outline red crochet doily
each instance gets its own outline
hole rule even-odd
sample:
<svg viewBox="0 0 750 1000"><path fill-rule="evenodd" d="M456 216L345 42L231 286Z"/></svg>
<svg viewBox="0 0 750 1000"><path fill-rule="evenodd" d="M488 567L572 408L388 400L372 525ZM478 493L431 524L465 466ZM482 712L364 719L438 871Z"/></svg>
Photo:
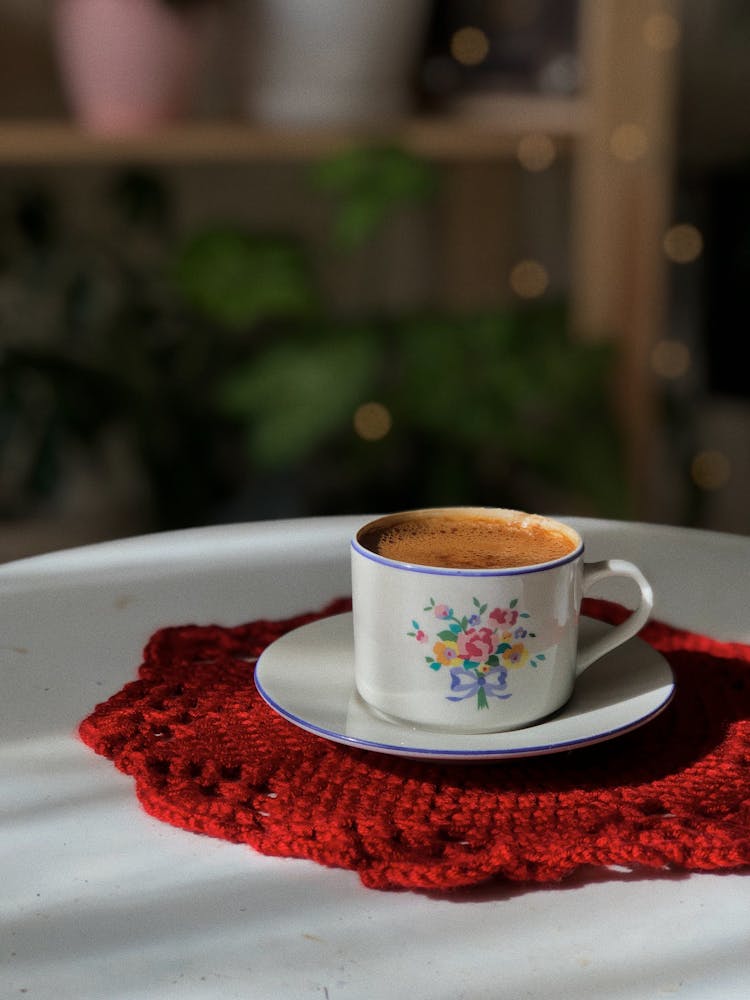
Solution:
<svg viewBox="0 0 750 1000"><path fill-rule="evenodd" d="M367 887L441 890L476 884L495 877L536 882L559 880L585 865L722 871L750 865L750 646L721 642L652 622L640 634L667 657L676 676L676 696L665 712L642 728L607 743L550 756L468 764L417 761L341 746L300 730L271 710L257 694L248 660L289 629L350 606L342 599L321 612L279 621L260 620L232 628L188 626L160 629L147 644L138 678L93 711L79 726L83 741L134 778L139 801L150 815L185 829L245 844L267 855L312 859L324 865L356 870ZM625 616L621 608L603 601L586 601L585 612L613 623Z"/></svg>

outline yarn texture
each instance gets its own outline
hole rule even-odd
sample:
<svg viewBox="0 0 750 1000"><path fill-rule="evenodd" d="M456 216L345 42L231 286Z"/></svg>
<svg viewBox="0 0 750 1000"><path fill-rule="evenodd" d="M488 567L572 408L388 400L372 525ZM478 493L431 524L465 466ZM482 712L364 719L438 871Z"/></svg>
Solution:
<svg viewBox="0 0 750 1000"><path fill-rule="evenodd" d="M133 778L140 803L154 817L187 830L244 844L266 855L298 858L355 871L370 888L444 891L500 879L550 884L586 868L701 871L738 870L750 866L750 648L650 622L639 635L667 658L675 674L676 694L666 711L639 729L605 743L548 756L479 763L432 762L395 757L332 743L295 727L268 707L254 688L252 659L283 633L322 616L349 610L350 600L342 598L322 610L281 620L258 620L232 627L186 625L159 629L146 644L138 676L81 721L78 731L83 742ZM586 599L582 612L614 624L628 615L624 608L609 602Z"/></svg>

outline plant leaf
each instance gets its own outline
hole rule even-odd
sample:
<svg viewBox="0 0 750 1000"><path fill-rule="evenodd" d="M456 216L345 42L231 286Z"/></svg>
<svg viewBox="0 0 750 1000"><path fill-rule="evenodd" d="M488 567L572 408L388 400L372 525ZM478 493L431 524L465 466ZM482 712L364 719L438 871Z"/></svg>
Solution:
<svg viewBox="0 0 750 1000"><path fill-rule="evenodd" d="M174 273L177 286L185 300L213 320L231 330L244 330L263 319L309 316L313 312L316 296L306 256L299 244L292 240L254 236L232 229L215 229L200 234L186 243L178 257Z"/></svg>
<svg viewBox="0 0 750 1000"><path fill-rule="evenodd" d="M282 466L305 457L330 435L340 432L342 425L350 424L356 407L367 397L377 360L375 346L366 334L357 337L353 334L347 339L338 337L322 342L316 339L308 343L282 342L224 380L219 391L219 406L226 414L245 419L251 457L263 465Z"/></svg>

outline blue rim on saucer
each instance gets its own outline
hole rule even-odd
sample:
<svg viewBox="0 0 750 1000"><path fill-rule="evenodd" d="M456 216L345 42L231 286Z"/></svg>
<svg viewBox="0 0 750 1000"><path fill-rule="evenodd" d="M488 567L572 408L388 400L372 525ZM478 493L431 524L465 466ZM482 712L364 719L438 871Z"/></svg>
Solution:
<svg viewBox="0 0 750 1000"><path fill-rule="evenodd" d="M286 634L267 647L256 663L255 682L260 695L275 712L302 729L339 744L386 754L428 760L459 761L487 761L558 753L610 740L643 726L666 708L674 695L674 679L670 666L660 653L638 638L631 639L602 657L578 679L572 699L555 715L530 727L499 733L465 734L439 731L388 721L375 714L360 698L354 686L352 616L348 613L315 621ZM611 627L582 615L581 633L601 632Z"/></svg>

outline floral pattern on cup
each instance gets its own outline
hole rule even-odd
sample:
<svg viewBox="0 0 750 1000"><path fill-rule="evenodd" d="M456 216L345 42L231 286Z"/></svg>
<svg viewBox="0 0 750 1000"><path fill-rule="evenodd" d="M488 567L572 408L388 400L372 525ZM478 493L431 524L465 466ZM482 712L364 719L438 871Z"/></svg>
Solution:
<svg viewBox="0 0 750 1000"><path fill-rule="evenodd" d="M536 669L545 659L545 653L532 654L527 640L537 638L530 628L530 614L518 610L518 599L511 600L507 608L496 607L488 612L488 605L473 597L473 611L459 617L448 604L438 602L432 597L423 609L432 619L428 625L412 619L412 629L406 633L420 644L432 647L425 660L430 668L437 672L446 666L450 679L450 692L445 696L448 700L456 702L476 697L477 709L489 708L489 698L508 699L512 694L508 689L508 672L530 666Z"/></svg>

